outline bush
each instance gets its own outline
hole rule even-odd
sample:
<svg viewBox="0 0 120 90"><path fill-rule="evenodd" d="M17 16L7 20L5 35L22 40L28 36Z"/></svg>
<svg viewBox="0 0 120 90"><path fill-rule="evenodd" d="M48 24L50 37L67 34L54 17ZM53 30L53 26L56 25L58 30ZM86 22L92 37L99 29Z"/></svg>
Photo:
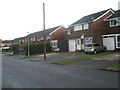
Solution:
<svg viewBox="0 0 120 90"><path fill-rule="evenodd" d="M19 54L20 53L20 49L19 45L13 45L12 44L11 49L13 52L13 54Z"/></svg>
<svg viewBox="0 0 120 90"><path fill-rule="evenodd" d="M29 46L29 51L30 55L33 54L39 54L44 52L44 45L42 44L32 44L30 45ZM46 43L46 52L51 52L51 48L49 43ZM27 56L28 52L28 45L25 45L24 49Z"/></svg>

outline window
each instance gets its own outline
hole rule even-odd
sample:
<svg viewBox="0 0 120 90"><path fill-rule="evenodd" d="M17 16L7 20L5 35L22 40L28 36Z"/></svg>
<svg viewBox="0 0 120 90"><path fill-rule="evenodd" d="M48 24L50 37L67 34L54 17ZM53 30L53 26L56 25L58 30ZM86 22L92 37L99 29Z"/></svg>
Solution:
<svg viewBox="0 0 120 90"><path fill-rule="evenodd" d="M78 38L77 43L79 46L80 44L80 40Z"/></svg>
<svg viewBox="0 0 120 90"><path fill-rule="evenodd" d="M57 47L57 42L52 42L52 47Z"/></svg>
<svg viewBox="0 0 120 90"><path fill-rule="evenodd" d="M120 47L120 36L117 36L117 47Z"/></svg>
<svg viewBox="0 0 120 90"><path fill-rule="evenodd" d="M89 28L89 25L87 24L83 24L83 28L84 30Z"/></svg>
<svg viewBox="0 0 120 90"><path fill-rule="evenodd" d="M37 41L40 41L40 37L37 37Z"/></svg>
<svg viewBox="0 0 120 90"><path fill-rule="evenodd" d="M40 40L43 40L43 37L40 37Z"/></svg>
<svg viewBox="0 0 120 90"><path fill-rule="evenodd" d="M46 38L47 40L51 38L49 37L48 35Z"/></svg>
<svg viewBox="0 0 120 90"><path fill-rule="evenodd" d="M82 30L82 25L83 24L74 26L74 31L77 31Z"/></svg>
<svg viewBox="0 0 120 90"><path fill-rule="evenodd" d="M67 34L70 35L70 30L69 31L68 29Z"/></svg>
<svg viewBox="0 0 120 90"><path fill-rule="evenodd" d="M92 44L92 37L86 37L85 40L85 44Z"/></svg>
<svg viewBox="0 0 120 90"><path fill-rule="evenodd" d="M33 37L33 41L37 40L35 39L37 38Z"/></svg>
<svg viewBox="0 0 120 90"><path fill-rule="evenodd" d="M31 41L33 41L33 38L31 38Z"/></svg>
<svg viewBox="0 0 120 90"><path fill-rule="evenodd" d="M117 26L119 26L120 24L120 18L116 18L118 19L111 20L110 23L110 27Z"/></svg>
<svg viewBox="0 0 120 90"><path fill-rule="evenodd" d="M52 43L52 47L57 47L58 45L57 41L58 42L57 40L52 40L51 43Z"/></svg>
<svg viewBox="0 0 120 90"><path fill-rule="evenodd" d="M117 36L117 42L120 42L120 36Z"/></svg>
<svg viewBox="0 0 120 90"><path fill-rule="evenodd" d="M87 23L83 24L82 24L74 26L74 31L85 30L89 28L89 24Z"/></svg>

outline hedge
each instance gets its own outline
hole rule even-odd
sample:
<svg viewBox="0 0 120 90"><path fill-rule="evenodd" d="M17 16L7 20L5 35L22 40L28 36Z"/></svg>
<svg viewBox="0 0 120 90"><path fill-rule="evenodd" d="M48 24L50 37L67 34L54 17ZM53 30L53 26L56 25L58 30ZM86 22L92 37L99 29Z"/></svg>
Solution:
<svg viewBox="0 0 120 90"><path fill-rule="evenodd" d="M42 44L30 44L29 47L29 51L30 55L33 54L39 54L44 52L44 45ZM46 52L51 52L51 47L49 43L46 43ZM24 48L26 56L28 53L28 45L25 45Z"/></svg>
<svg viewBox="0 0 120 90"><path fill-rule="evenodd" d="M11 46L11 50L12 50L14 54L19 54L20 52L20 46L16 44L17 45L13 45Z"/></svg>

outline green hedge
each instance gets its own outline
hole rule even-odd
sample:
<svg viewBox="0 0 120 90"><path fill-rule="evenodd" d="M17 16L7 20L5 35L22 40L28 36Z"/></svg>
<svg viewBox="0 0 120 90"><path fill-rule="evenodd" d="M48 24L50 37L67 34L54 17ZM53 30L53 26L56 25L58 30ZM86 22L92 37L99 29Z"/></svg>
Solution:
<svg viewBox="0 0 120 90"><path fill-rule="evenodd" d="M13 45L11 46L11 50L12 50L14 54L19 54L20 52L20 46L16 44L17 45Z"/></svg>
<svg viewBox="0 0 120 90"><path fill-rule="evenodd" d="M29 44L29 49L30 55L33 54L39 54L44 52L44 45L42 44L31 44L30 46ZM46 43L46 52L51 52L51 47L49 43ZM28 50L28 45L25 45L24 48L26 54L27 56Z"/></svg>

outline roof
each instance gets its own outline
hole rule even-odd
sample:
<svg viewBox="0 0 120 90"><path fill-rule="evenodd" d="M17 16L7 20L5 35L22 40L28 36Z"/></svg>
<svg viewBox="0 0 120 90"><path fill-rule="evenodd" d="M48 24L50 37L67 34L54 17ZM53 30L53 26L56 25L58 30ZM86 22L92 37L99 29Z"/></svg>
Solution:
<svg viewBox="0 0 120 90"><path fill-rule="evenodd" d="M3 40L2 43L11 43L11 40Z"/></svg>
<svg viewBox="0 0 120 90"><path fill-rule="evenodd" d="M33 37L43 37L43 30L41 31L37 31L39 32L32 33L25 37L30 37L28 38ZM55 26L57 27L50 28L45 30L45 36L47 36L52 32L61 26Z"/></svg>
<svg viewBox="0 0 120 90"><path fill-rule="evenodd" d="M112 9L109 9L105 10L92 14L85 16L72 24L70 25L73 25L83 23L92 21L96 19L105 13L109 10L110 10Z"/></svg>
<svg viewBox="0 0 120 90"><path fill-rule="evenodd" d="M16 38L10 42L13 42L11 43L15 42L19 42L19 40L21 40L25 38L26 37L19 37L21 38Z"/></svg>
<svg viewBox="0 0 120 90"><path fill-rule="evenodd" d="M106 19L110 19L120 17L120 10L116 10L118 11L115 11L113 15L110 17Z"/></svg>
<svg viewBox="0 0 120 90"><path fill-rule="evenodd" d="M36 37L43 37L43 30L41 31L37 31L39 32L32 33L24 37L17 38L11 41L13 42L11 43L15 42L19 42L19 41L29 37L29 38ZM45 30L45 36L47 36L52 32L61 26L55 26L57 27L50 28Z"/></svg>

